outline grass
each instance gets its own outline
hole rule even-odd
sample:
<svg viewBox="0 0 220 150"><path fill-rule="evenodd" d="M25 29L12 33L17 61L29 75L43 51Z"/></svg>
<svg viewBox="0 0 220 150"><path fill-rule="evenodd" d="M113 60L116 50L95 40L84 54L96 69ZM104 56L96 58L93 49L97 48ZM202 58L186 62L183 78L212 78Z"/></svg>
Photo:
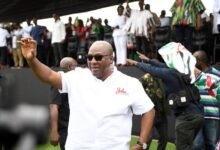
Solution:
<svg viewBox="0 0 220 150"><path fill-rule="evenodd" d="M35 149L38 150L60 150L59 146L53 147L55 146L53 146L48 143L49 144L39 146ZM157 144L158 146L157 141L158 140L153 140L150 146L150 150L157 150ZM166 149L167 150L176 150L175 145L172 143L168 143ZM132 145L136 144L137 140L137 137L132 137L131 144L129 145L133 146Z"/></svg>

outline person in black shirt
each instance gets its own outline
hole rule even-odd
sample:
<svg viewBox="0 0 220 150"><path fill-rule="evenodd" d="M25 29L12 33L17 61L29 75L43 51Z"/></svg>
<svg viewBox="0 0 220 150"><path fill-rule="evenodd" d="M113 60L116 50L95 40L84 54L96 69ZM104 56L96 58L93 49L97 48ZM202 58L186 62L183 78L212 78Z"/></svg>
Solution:
<svg viewBox="0 0 220 150"><path fill-rule="evenodd" d="M69 119L69 110L68 95L65 93L60 94L58 90L56 88L52 87L51 88L51 102L50 106L51 120L51 129L50 142L52 145L57 146L59 142L61 150L65 150L65 144L67 136L68 125ZM73 58L69 57L64 57L60 62L60 67L63 72L67 72L69 71L74 70L77 65L77 63Z"/></svg>

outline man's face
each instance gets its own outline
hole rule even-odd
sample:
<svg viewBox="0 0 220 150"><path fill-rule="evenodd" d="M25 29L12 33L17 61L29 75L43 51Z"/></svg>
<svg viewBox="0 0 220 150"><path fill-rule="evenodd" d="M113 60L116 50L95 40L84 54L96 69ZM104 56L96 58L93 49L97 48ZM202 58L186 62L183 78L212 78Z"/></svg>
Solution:
<svg viewBox="0 0 220 150"><path fill-rule="evenodd" d="M96 48L94 47L89 50L87 58L88 66L91 71L93 75L100 79L105 79L108 75L109 68L112 62L112 55L101 49L99 48L101 47Z"/></svg>
<svg viewBox="0 0 220 150"><path fill-rule="evenodd" d="M139 3L138 3L141 11L142 9L143 11L144 2L143 1L139 1Z"/></svg>
<svg viewBox="0 0 220 150"><path fill-rule="evenodd" d="M123 14L124 8L122 7L118 7L118 14L121 15Z"/></svg>
<svg viewBox="0 0 220 150"><path fill-rule="evenodd" d="M51 16L55 19L53 20L57 20L57 16L58 15L54 14Z"/></svg>

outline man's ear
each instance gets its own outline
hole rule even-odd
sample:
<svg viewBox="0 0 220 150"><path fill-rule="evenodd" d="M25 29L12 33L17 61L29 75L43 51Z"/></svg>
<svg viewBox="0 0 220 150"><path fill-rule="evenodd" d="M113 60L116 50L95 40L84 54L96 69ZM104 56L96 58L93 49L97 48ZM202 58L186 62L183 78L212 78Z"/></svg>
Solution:
<svg viewBox="0 0 220 150"><path fill-rule="evenodd" d="M114 57L113 56L109 56L111 57L109 58L111 62L110 64L112 64L114 60Z"/></svg>

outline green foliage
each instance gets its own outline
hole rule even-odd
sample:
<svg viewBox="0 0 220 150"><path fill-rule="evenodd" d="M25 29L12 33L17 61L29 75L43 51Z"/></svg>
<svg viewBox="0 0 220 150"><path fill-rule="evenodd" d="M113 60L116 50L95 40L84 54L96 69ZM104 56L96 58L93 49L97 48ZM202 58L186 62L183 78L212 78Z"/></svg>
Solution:
<svg viewBox="0 0 220 150"><path fill-rule="evenodd" d="M53 147L55 146L50 145L50 143L45 144L47 145L41 145L36 148L36 150L60 150L59 146ZM157 144L158 146L157 141L158 140L153 140L150 146L150 150L157 150ZM175 145L172 143L168 143L166 149L167 150L176 150ZM137 143L137 141L138 137L134 136L132 136L132 139L130 144L131 146Z"/></svg>
<svg viewBox="0 0 220 150"><path fill-rule="evenodd" d="M60 150L60 147L58 146L55 147L51 145L49 143L45 145L41 145L36 148L36 150Z"/></svg>
<svg viewBox="0 0 220 150"><path fill-rule="evenodd" d="M152 143L150 145L150 149L148 150L157 150L158 141L156 140L152 140ZM168 141L166 148L166 150L176 150L176 148L174 144L169 142ZM136 136L132 136L132 139L130 145L131 146L137 143L138 137Z"/></svg>

